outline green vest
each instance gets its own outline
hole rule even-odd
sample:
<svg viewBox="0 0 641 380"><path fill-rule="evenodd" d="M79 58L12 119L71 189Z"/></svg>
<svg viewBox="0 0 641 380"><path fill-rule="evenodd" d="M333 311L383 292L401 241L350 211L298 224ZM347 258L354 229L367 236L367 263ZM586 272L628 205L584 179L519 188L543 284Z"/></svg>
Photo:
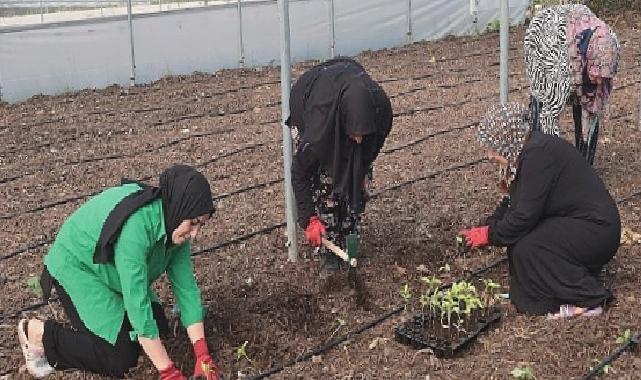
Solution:
<svg viewBox="0 0 641 380"><path fill-rule="evenodd" d="M203 310L190 256L191 246L189 241L181 245L166 248L166 235L161 198L155 200L135 211L125 222L114 248L114 262L107 264L93 264L93 257L96 244L107 216L124 197L140 189L135 183L107 189L89 200L71 215L64 223L44 260L45 265L51 274L62 286L69 295L81 319L89 330L112 344L116 341L126 312L133 330L130 334L133 341L138 336L155 339L160 335L152 313L151 302L158 299L150 287L159 276L166 272L171 283L176 301L181 311L182 324L186 327L203 320Z"/></svg>

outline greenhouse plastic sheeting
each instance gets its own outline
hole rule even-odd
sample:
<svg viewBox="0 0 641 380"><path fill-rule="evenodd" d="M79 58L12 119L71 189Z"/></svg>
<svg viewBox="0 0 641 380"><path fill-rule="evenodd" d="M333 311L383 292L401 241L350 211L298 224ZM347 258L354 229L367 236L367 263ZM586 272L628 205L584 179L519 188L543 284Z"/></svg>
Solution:
<svg viewBox="0 0 641 380"><path fill-rule="evenodd" d="M36 94L55 94L86 88L101 88L113 84L128 85L131 65L128 22L126 17L111 17L102 19L0 29L0 100L12 102L19 101ZM133 22L136 65L136 83L148 83L166 75L191 73L195 71L210 72L239 66L240 52L237 9L235 5L222 5L152 14L134 15ZM398 46L407 42L407 1L373 0L334 0L336 55L355 55L364 50ZM499 0L412 0L412 41L437 39L449 35L461 35L484 30L488 23L498 18ZM328 58L330 53L329 0L300 0L290 2L291 54L294 61ZM243 3L243 42L246 66L278 65L280 56L278 11L276 1ZM510 0L511 23L522 23L529 0ZM477 23L469 7L475 2Z"/></svg>

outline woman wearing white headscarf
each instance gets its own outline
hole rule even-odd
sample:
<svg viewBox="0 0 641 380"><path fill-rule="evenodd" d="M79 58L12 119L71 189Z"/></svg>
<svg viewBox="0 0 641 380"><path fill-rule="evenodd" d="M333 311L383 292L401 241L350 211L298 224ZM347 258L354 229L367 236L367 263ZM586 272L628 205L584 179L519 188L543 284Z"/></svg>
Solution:
<svg viewBox="0 0 641 380"><path fill-rule="evenodd" d="M598 315L602 312L602 305L611 298L611 293L596 278L601 269L617 253L620 237L620 220L616 204L603 183L594 170L569 143L558 137L531 130L527 109L519 104L512 103L491 108L478 126L477 135L479 141L489 149L489 157L506 167L504 181L510 194L484 225L463 231L469 245L473 247L489 245L507 247L510 269L510 299L519 311L539 315L548 313L551 318Z"/></svg>

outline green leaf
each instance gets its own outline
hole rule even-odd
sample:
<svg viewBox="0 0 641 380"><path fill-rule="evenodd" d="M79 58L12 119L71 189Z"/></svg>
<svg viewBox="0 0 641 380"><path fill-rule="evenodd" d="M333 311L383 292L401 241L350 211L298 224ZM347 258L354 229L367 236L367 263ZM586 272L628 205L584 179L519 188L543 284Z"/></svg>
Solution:
<svg viewBox="0 0 641 380"><path fill-rule="evenodd" d="M42 289L40 285L39 277L37 276L30 276L26 281L26 287L36 294L37 296L42 297Z"/></svg>

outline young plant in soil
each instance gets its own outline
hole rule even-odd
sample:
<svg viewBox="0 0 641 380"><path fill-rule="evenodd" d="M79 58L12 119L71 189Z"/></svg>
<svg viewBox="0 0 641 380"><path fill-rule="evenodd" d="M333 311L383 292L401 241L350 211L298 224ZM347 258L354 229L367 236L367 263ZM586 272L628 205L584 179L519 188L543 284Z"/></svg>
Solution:
<svg viewBox="0 0 641 380"><path fill-rule="evenodd" d="M248 342L249 341L245 341L243 344L236 349L236 355L237 361L239 361L243 359L246 359L250 364L251 362L251 361L247 354L246 349Z"/></svg>
<svg viewBox="0 0 641 380"><path fill-rule="evenodd" d="M404 304L404 310L407 311L409 303L411 299L411 292L408 284L406 284L400 289L400 294L403 300Z"/></svg>
<svg viewBox="0 0 641 380"><path fill-rule="evenodd" d="M623 334L617 337L616 342L618 344L624 344L628 342L631 339L632 335L631 331L630 329L626 329Z"/></svg>
<svg viewBox="0 0 641 380"><path fill-rule="evenodd" d="M422 309L423 319L423 323L425 322L424 308L423 302L426 301L429 305L429 319L430 321L433 314L434 308L438 301L436 296L438 292L439 287L442 283L441 280L434 276L428 277L421 277L421 281L427 285L428 289L426 293L422 295L420 300ZM426 299L422 298L427 295Z"/></svg>
<svg viewBox="0 0 641 380"><path fill-rule="evenodd" d="M491 307L495 305L495 301L498 297L497 291L500 287L500 284L494 282L490 279L483 279L482 281L484 285L484 304L486 316L489 315Z"/></svg>
<svg viewBox="0 0 641 380"><path fill-rule="evenodd" d="M346 321L342 319L338 318L336 319L337 325L337 326L333 331L328 339L328 341L332 341L331 340L335 335L335 334L339 332L339 330L345 326L346 325Z"/></svg>
<svg viewBox="0 0 641 380"><path fill-rule="evenodd" d="M31 276L26 280L25 285L29 290L39 297L42 297L42 289L40 285L39 278L38 276Z"/></svg>
<svg viewBox="0 0 641 380"><path fill-rule="evenodd" d="M517 367L513 369L510 373L513 378L521 380L535 380L536 378L534 374L534 372L532 368L528 366L524 367Z"/></svg>
<svg viewBox="0 0 641 380"><path fill-rule="evenodd" d="M601 368L597 373L597 376L604 376L608 374L612 368L613 367L609 364L607 364ZM591 372L594 368L596 366L600 363L600 360L598 359L594 359L592 360L593 366L589 367L589 371Z"/></svg>

